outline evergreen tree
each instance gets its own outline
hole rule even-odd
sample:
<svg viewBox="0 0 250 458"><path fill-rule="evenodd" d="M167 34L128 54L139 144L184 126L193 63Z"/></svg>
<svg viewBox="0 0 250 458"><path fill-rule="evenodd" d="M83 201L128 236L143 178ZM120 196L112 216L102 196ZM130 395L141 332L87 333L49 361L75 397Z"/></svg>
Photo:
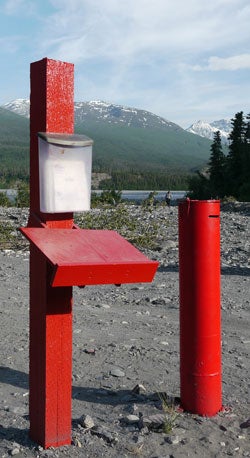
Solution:
<svg viewBox="0 0 250 458"><path fill-rule="evenodd" d="M244 201L250 201L250 115L249 113L246 117L245 128L244 143L242 157L242 166L241 183L239 189L239 194L238 196L239 200Z"/></svg>
<svg viewBox="0 0 250 458"><path fill-rule="evenodd" d="M250 112L246 117L246 121L245 125L246 123L245 134L245 141L249 146L250 142Z"/></svg>
<svg viewBox="0 0 250 458"><path fill-rule="evenodd" d="M250 201L250 113L244 118L242 111L237 113L232 121L232 130L229 136L229 153L227 157L224 156L221 141L220 133L216 132L213 143L210 148L211 152L209 163L209 170L210 175L209 180L205 174L199 173L189 180L190 198L207 199L214 197L232 196L241 201Z"/></svg>
<svg viewBox="0 0 250 458"><path fill-rule="evenodd" d="M210 183L211 197L215 198L216 197L223 197L225 193L225 156L223 152L221 140L221 135L219 131L214 133L214 139L210 149L211 150L211 154L209 162L209 169L210 177L209 181Z"/></svg>
<svg viewBox="0 0 250 458"><path fill-rule="evenodd" d="M210 187L210 183L208 178L205 175L198 171L197 173L190 178L189 183L189 190L188 197L192 198L193 199L198 199L205 200L210 199L211 195Z"/></svg>
<svg viewBox="0 0 250 458"><path fill-rule="evenodd" d="M235 117L232 121L232 130L229 136L229 153L227 157L227 188L226 186L227 195L232 195L238 198L239 196L239 190L242 184L243 178L243 160L245 148L245 139L246 125L244 120L243 111L236 113Z"/></svg>

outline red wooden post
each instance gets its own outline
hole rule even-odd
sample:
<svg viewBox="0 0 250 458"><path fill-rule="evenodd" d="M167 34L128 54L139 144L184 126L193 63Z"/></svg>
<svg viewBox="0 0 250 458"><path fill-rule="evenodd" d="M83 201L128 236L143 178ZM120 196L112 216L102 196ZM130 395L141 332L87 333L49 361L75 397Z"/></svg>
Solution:
<svg viewBox="0 0 250 458"><path fill-rule="evenodd" d="M73 64L46 59L31 64L30 157L30 183L31 201L28 228L20 228L23 234L32 242L30 248L30 437L44 447L65 445L71 443L71 384L72 362L72 285L115 284L152 281L158 265L157 261L151 261L113 231L86 231L75 227L73 221L73 212L49 214L40 212L38 132L58 134L65 134L69 138L74 130L73 72ZM87 146L91 144L92 140L87 138Z"/></svg>
<svg viewBox="0 0 250 458"><path fill-rule="evenodd" d="M51 267L35 246L31 243L30 252L30 437L44 447L64 445L71 443L71 385L72 363L72 286L52 288L48 280ZM72 228L73 222L73 214L69 213L52 215L40 213L39 202L38 131L71 134L74 128L74 99L73 95L74 73L74 65L45 58L40 61L31 64L30 153L30 194L31 198L29 226L41 226L41 221L49 228Z"/></svg>
<svg viewBox="0 0 250 458"><path fill-rule="evenodd" d="M222 408L221 371L221 346L220 293L220 205L219 201L201 201L188 199L179 205L179 257L180 279L180 364L181 386L181 404L184 409L193 413L209 416L215 415Z"/></svg>

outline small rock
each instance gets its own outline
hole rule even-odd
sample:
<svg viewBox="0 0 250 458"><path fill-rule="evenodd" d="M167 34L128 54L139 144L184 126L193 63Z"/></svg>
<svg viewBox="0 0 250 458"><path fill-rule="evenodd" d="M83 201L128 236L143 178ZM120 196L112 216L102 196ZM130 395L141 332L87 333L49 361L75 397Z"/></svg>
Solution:
<svg viewBox="0 0 250 458"><path fill-rule="evenodd" d="M219 426L220 430L225 431L223 432L227 431L227 428L222 425Z"/></svg>
<svg viewBox="0 0 250 458"><path fill-rule="evenodd" d="M133 424L139 422L139 417L137 415L131 414L129 415L128 415L122 419L125 423L129 424Z"/></svg>
<svg viewBox="0 0 250 458"><path fill-rule="evenodd" d="M166 442L170 443L168 444L176 445L180 443L180 439L179 436L169 436L168 438L167 436Z"/></svg>
<svg viewBox="0 0 250 458"><path fill-rule="evenodd" d="M117 368L113 368L112 370L111 368L110 375L111 375L115 377L124 377L125 375L125 374L121 369Z"/></svg>
<svg viewBox="0 0 250 458"><path fill-rule="evenodd" d="M82 446L81 442L76 438L73 438L72 440L72 444L76 446L77 447L81 448Z"/></svg>
<svg viewBox="0 0 250 458"><path fill-rule="evenodd" d="M135 455L133 456L137 456L141 455L144 444L142 443L140 444L134 445L130 445L126 447L130 454Z"/></svg>
<svg viewBox="0 0 250 458"><path fill-rule="evenodd" d="M166 421L166 415L164 414L154 414L156 415L151 415L147 417L145 417L141 416L140 421L140 426L144 427L146 426L150 429L154 430L158 430L162 428Z"/></svg>
<svg viewBox="0 0 250 458"><path fill-rule="evenodd" d="M118 442L118 441L117 437L113 436L110 432L103 428L99 426L96 426L90 430L93 436L94 435L95 435L101 438L107 442L111 444Z"/></svg>
<svg viewBox="0 0 250 458"><path fill-rule="evenodd" d="M85 428L90 429L94 427L94 422L91 416L87 415L82 415L82 417L80 419L79 423Z"/></svg>
<svg viewBox="0 0 250 458"><path fill-rule="evenodd" d="M155 298L151 300L151 303L154 305L165 305L166 303L165 299L161 298Z"/></svg>
<svg viewBox="0 0 250 458"><path fill-rule="evenodd" d="M141 384L137 384L132 390L132 393L135 394L141 394L142 390L144 392L146 392L146 391L145 387Z"/></svg>
<svg viewBox="0 0 250 458"><path fill-rule="evenodd" d="M95 304L95 307L98 308L109 309L110 307L110 305L108 304Z"/></svg>
<svg viewBox="0 0 250 458"><path fill-rule="evenodd" d="M96 351L95 349L85 349L84 352L88 354L95 355Z"/></svg>
<svg viewBox="0 0 250 458"><path fill-rule="evenodd" d="M14 456L20 453L20 449L16 447L11 450L10 451L10 455L13 456Z"/></svg>
<svg viewBox="0 0 250 458"><path fill-rule="evenodd" d="M240 424L240 428L244 429L250 427L250 418L244 422Z"/></svg>
<svg viewBox="0 0 250 458"><path fill-rule="evenodd" d="M138 410L138 406L134 403L130 404L124 409L129 413L127 414L135 414Z"/></svg>
<svg viewBox="0 0 250 458"><path fill-rule="evenodd" d="M101 307L105 309L110 309L110 305L108 304L102 304Z"/></svg>

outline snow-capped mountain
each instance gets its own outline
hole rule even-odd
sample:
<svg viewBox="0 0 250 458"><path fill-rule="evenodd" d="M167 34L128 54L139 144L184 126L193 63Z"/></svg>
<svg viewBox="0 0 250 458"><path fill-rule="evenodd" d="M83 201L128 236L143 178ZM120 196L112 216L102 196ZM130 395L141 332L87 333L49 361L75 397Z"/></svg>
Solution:
<svg viewBox="0 0 250 458"><path fill-rule="evenodd" d="M162 173L181 173L203 167L209 158L210 144L209 140L189 133L178 125L147 111L99 101L92 101L88 102L75 102L75 131L80 134L84 134L94 139L94 159L93 166L99 171L113 170L158 171ZM9 148L9 139L11 131L12 162L16 162L20 144L20 136L23 140L25 157L23 163L19 162L20 167L27 160L29 144L29 100L17 99L0 108L0 126L1 148L6 144ZM5 162L10 163L9 155Z"/></svg>
<svg viewBox="0 0 250 458"><path fill-rule="evenodd" d="M213 140L215 132L220 131L221 135L221 139L223 143L227 144L228 140L229 134L232 128L231 123L231 121L226 119L223 119L209 123L200 120L191 125L188 129L186 129L188 132Z"/></svg>
<svg viewBox="0 0 250 458"><path fill-rule="evenodd" d="M95 119L95 122L104 121L109 124L114 124L145 128L153 127L154 128L168 128L176 131L182 128L176 124L169 121L148 111L115 104L102 101L91 101L87 102L75 102L74 107L76 124L83 124L85 120ZM221 134L222 142L224 143L228 143L228 136L231 130L231 124L230 120L224 119L208 123L200 120L191 125L186 131L209 139L213 140L215 132L219 130ZM29 99L23 99L19 98L3 105L4 108L23 116L29 117L30 105Z"/></svg>
<svg viewBox="0 0 250 458"><path fill-rule="evenodd" d="M30 107L30 103L29 99L25 99L19 98L3 105L3 108L5 108L20 115L27 117L29 117Z"/></svg>
<svg viewBox="0 0 250 458"><path fill-rule="evenodd" d="M148 111L114 104L102 101L91 101L87 102L75 102L74 106L75 116L75 124L82 124L86 118L96 118L94 120L105 121L111 124L117 124L143 128L152 127L163 127L177 130L182 128L178 125L167 120ZM26 117L29 117L30 103L28 99L17 99L3 105L4 108Z"/></svg>
<svg viewBox="0 0 250 458"><path fill-rule="evenodd" d="M166 127L180 129L179 126L165 119L150 112L143 110L110 103L102 101L92 101L88 102L75 102L75 124L84 122L84 118L93 116L100 120L104 120L111 124L124 124L129 126L146 128L147 127Z"/></svg>

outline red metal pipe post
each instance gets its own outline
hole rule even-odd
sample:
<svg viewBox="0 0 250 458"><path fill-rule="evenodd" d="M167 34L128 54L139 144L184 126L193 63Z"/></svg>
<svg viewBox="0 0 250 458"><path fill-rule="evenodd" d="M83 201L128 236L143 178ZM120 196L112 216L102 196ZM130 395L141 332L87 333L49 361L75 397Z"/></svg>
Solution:
<svg viewBox="0 0 250 458"><path fill-rule="evenodd" d="M213 416L222 408L221 370L221 332L220 303L220 202L215 200L201 201L188 199L179 204L179 273L180 295L180 378L181 406L187 411L205 416Z"/></svg>
<svg viewBox="0 0 250 458"><path fill-rule="evenodd" d="M72 366L72 287L62 287L54 288L49 284L50 267L46 259L32 243L30 249L30 367L29 371L30 391L30 435L33 440L45 447L71 444L71 388ZM74 65L45 58L31 64L30 151L30 210L29 227L37 227L60 228L72 228L73 222L73 214L44 214L40 213L39 196L38 139L37 135L38 131L72 134L74 129L74 99L73 95L74 75Z"/></svg>

